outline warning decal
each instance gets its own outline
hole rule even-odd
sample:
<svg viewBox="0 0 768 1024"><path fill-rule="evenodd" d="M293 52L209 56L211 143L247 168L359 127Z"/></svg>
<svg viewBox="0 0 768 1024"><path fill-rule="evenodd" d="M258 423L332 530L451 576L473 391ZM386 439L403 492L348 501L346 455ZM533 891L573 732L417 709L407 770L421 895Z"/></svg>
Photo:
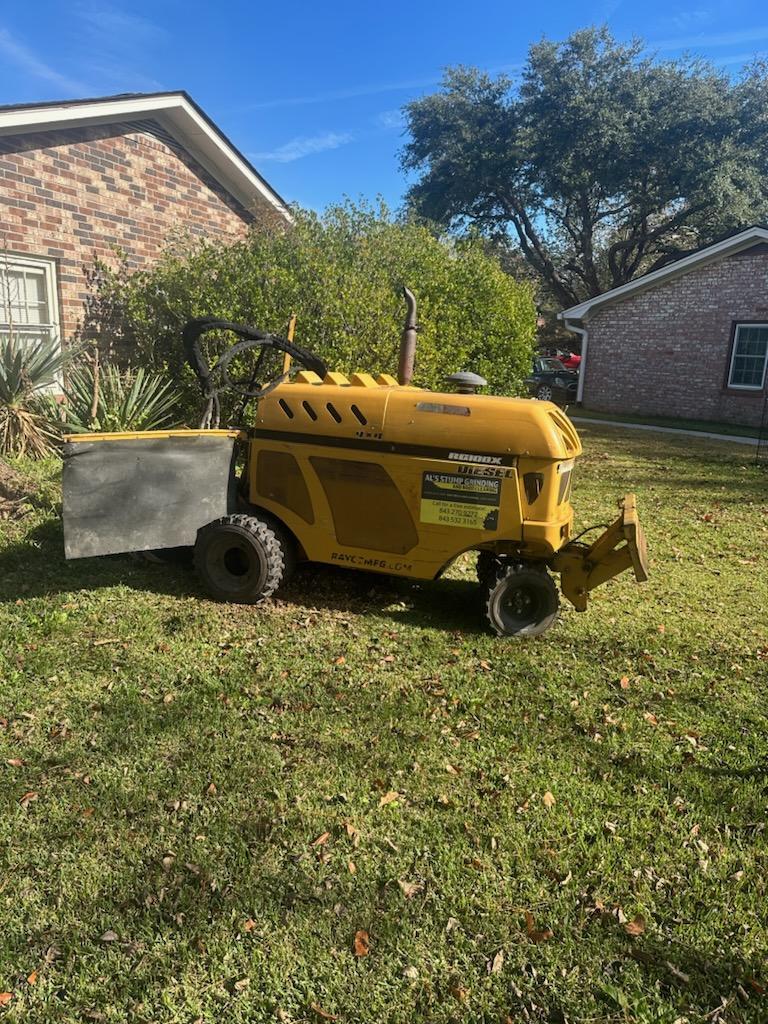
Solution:
<svg viewBox="0 0 768 1024"><path fill-rule="evenodd" d="M500 498L501 479L481 476L428 472L423 474L421 497L420 521L426 523L489 530L497 529Z"/></svg>

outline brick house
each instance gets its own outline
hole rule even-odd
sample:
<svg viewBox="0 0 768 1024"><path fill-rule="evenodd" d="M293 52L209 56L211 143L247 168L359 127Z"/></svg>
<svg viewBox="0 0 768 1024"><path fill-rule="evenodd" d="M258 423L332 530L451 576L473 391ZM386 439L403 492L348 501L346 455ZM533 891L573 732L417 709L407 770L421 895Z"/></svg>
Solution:
<svg viewBox="0 0 768 1024"><path fill-rule="evenodd" d="M763 415L768 374L768 229L755 225L631 282L559 313L565 327L583 338L578 398L585 408L604 412L687 418L758 426Z"/></svg>
<svg viewBox="0 0 768 1024"><path fill-rule="evenodd" d="M200 235L237 238L256 220L291 220L284 201L185 92L153 94L136 94L78 101L0 107L0 339L8 333L11 323L21 338L57 337L66 344L83 329L88 294L86 272L96 257L111 258L116 246L125 252L131 267L140 268L158 256L169 237L180 229Z"/></svg>

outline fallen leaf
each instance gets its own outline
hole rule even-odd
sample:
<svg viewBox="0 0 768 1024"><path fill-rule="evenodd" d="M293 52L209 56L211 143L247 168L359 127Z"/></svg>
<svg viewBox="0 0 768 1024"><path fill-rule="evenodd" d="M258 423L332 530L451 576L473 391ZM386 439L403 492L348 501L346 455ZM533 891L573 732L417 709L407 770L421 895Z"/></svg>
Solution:
<svg viewBox="0 0 768 1024"><path fill-rule="evenodd" d="M175 700L175 694L170 692L165 694L163 698L163 704L168 705Z"/></svg>
<svg viewBox="0 0 768 1024"><path fill-rule="evenodd" d="M423 883L417 882L409 882L399 878L398 884L405 897L409 900L423 890Z"/></svg>
<svg viewBox="0 0 768 1024"><path fill-rule="evenodd" d="M10 767L14 767L14 768L23 766L25 763L23 759L19 758L11 758L6 761L6 764Z"/></svg>
<svg viewBox="0 0 768 1024"><path fill-rule="evenodd" d="M626 675L621 677L619 682L620 688L624 689L628 689L630 685L629 679Z"/></svg>
<svg viewBox="0 0 768 1024"><path fill-rule="evenodd" d="M31 803L38 799L38 793L34 791L29 791L22 796L19 801L20 805L25 808Z"/></svg>
<svg viewBox="0 0 768 1024"><path fill-rule="evenodd" d="M334 664L338 665L342 665L346 663L346 657L342 655L341 655L334 659Z"/></svg>
<svg viewBox="0 0 768 1024"><path fill-rule="evenodd" d="M460 921L453 917L449 917L445 929L448 934L460 926Z"/></svg>
<svg viewBox="0 0 768 1024"><path fill-rule="evenodd" d="M653 713L647 712L643 712L643 718L650 724L654 726L658 726L658 719Z"/></svg>
<svg viewBox="0 0 768 1024"><path fill-rule="evenodd" d="M533 914L529 911L525 911L525 916L526 932L529 939L535 943L546 941L553 937L553 932L549 929L540 930L535 928L535 924Z"/></svg>
<svg viewBox="0 0 768 1024"><path fill-rule="evenodd" d="M233 987L236 991L240 992L244 991L249 988L250 984L250 979L246 977L235 982Z"/></svg>
<svg viewBox="0 0 768 1024"><path fill-rule="evenodd" d="M445 768L446 772L452 775L457 776L461 774L460 769L454 765L446 762Z"/></svg>
<svg viewBox="0 0 768 1024"><path fill-rule="evenodd" d="M310 1008L320 1017L325 1020L331 1020L333 1021L338 1020L338 1015L335 1015L326 1011L315 1002L310 1003Z"/></svg>
<svg viewBox="0 0 768 1024"><path fill-rule="evenodd" d="M363 957L368 955L370 951L370 938L368 932L364 930L358 930L355 934L353 946L355 956L359 957Z"/></svg>
<svg viewBox="0 0 768 1024"><path fill-rule="evenodd" d="M645 930L645 920L642 915L637 915L632 921L628 921L624 926L626 933L632 936L637 936L643 934Z"/></svg>
<svg viewBox="0 0 768 1024"><path fill-rule="evenodd" d="M37 970L33 970L27 977L27 982L30 986L36 984L37 980Z"/></svg>
<svg viewBox="0 0 768 1024"><path fill-rule="evenodd" d="M665 633L665 627L663 624L658 626L658 631L661 635Z"/></svg>
<svg viewBox="0 0 768 1024"><path fill-rule="evenodd" d="M256 926L256 922L251 918L250 918L245 921L243 926L243 930L248 933L254 930Z"/></svg>
<svg viewBox="0 0 768 1024"><path fill-rule="evenodd" d="M500 949L488 963L488 973L493 974L501 972L504 964L504 951Z"/></svg>
<svg viewBox="0 0 768 1024"><path fill-rule="evenodd" d="M394 655L390 654L387 654L382 660L386 663L392 663L396 660L395 659Z"/></svg>
<svg viewBox="0 0 768 1024"><path fill-rule="evenodd" d="M542 798L543 803L548 809L554 806L556 802L554 795L550 791L546 791Z"/></svg>
<svg viewBox="0 0 768 1024"><path fill-rule="evenodd" d="M400 798L400 793L396 791L392 791L390 790L381 797L379 801L379 806L382 807L396 801Z"/></svg>
<svg viewBox="0 0 768 1024"><path fill-rule="evenodd" d="M460 1002L464 1002L467 998L469 994L469 989L459 982L454 980L449 986L449 991L452 996Z"/></svg>
<svg viewBox="0 0 768 1024"><path fill-rule="evenodd" d="M9 992L0 992L0 1006L7 1005L13 997L13 993Z"/></svg>
<svg viewBox="0 0 768 1024"><path fill-rule="evenodd" d="M350 860L347 865L349 873L354 875L357 871L356 865L354 861Z"/></svg>
<svg viewBox="0 0 768 1024"><path fill-rule="evenodd" d="M481 659L479 662L480 668L485 671L490 672L491 670L491 665L487 660Z"/></svg>
<svg viewBox="0 0 768 1024"><path fill-rule="evenodd" d="M318 847L324 845L330 839L331 834L328 830L317 837L311 844L312 847Z"/></svg>
<svg viewBox="0 0 768 1024"><path fill-rule="evenodd" d="M418 980L419 976L418 969L414 966L407 966L403 971L403 977L409 980Z"/></svg>
<svg viewBox="0 0 768 1024"><path fill-rule="evenodd" d="M82 809L81 814L82 818L88 818L92 817L95 811L95 807L87 807Z"/></svg>
<svg viewBox="0 0 768 1024"><path fill-rule="evenodd" d="M217 789L216 784L212 781L209 785L206 790L206 794L212 796L217 794Z"/></svg>
<svg viewBox="0 0 768 1024"><path fill-rule="evenodd" d="M118 941L118 935L112 930L108 930L100 936L100 941L107 943Z"/></svg>

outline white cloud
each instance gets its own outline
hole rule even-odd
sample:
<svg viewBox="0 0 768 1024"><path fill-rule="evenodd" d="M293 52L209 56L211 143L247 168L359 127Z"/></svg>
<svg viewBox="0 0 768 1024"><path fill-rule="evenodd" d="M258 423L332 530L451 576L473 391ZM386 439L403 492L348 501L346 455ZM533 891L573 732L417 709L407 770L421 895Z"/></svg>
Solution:
<svg viewBox="0 0 768 1024"><path fill-rule="evenodd" d="M163 36L167 34L165 29L143 17L129 13L107 4L81 3L76 7L76 14L90 29L123 45L142 38Z"/></svg>
<svg viewBox="0 0 768 1024"><path fill-rule="evenodd" d="M77 19L77 29L82 41L83 64L92 78L99 81L101 91L160 91L163 85L153 76L140 69L148 64L148 54L161 45L167 45L167 30L144 17L125 11L110 3L99 0L82 0L74 6L73 12Z"/></svg>
<svg viewBox="0 0 768 1024"><path fill-rule="evenodd" d="M0 51L9 60L24 72L32 77L49 82L58 89L73 95L81 95L86 94L90 91L85 84L58 71L43 61L30 49L4 29L0 28Z"/></svg>
<svg viewBox="0 0 768 1024"><path fill-rule="evenodd" d="M700 29L707 25L711 24L715 19L715 12L709 9L702 8L680 11L667 20L667 24L672 26L676 30L683 32L689 32L696 29Z"/></svg>
<svg viewBox="0 0 768 1024"><path fill-rule="evenodd" d="M390 92L405 91L438 85L442 77L438 74L425 78L395 82L356 86L345 89L314 93L310 95L272 99L248 105L247 110L269 109L292 106L309 105L375 95Z"/></svg>
<svg viewBox="0 0 768 1024"><path fill-rule="evenodd" d="M251 158L258 161L286 163L301 159L311 155L338 148L351 142L354 136L348 132L328 132L313 136L298 136L273 150L252 154Z"/></svg>
<svg viewBox="0 0 768 1024"><path fill-rule="evenodd" d="M420 78L365 85L353 86L344 89L322 92L301 96L276 98L255 103L241 109L250 110L271 109L292 106L310 105L376 95L394 92L411 92L415 90L438 86L443 81L443 71L436 71L428 75ZM514 73L520 70L522 64L518 62L503 64L486 69L489 74Z"/></svg>
<svg viewBox="0 0 768 1024"><path fill-rule="evenodd" d="M406 119L403 111L399 108L387 110L381 112L376 116L375 121L378 126L387 130L399 130L404 128L406 124Z"/></svg>
<svg viewBox="0 0 768 1024"><path fill-rule="evenodd" d="M717 48L763 41L768 39L768 25L749 29L685 36L654 41L648 44L648 49L661 50L677 50L705 48Z"/></svg>

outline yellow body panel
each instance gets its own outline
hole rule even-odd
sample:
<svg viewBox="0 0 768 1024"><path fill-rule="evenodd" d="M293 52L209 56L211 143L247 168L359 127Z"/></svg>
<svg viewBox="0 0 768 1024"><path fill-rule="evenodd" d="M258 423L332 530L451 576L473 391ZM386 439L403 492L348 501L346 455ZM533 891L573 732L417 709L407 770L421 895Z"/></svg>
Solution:
<svg viewBox="0 0 768 1024"><path fill-rule="evenodd" d="M161 439L173 437L185 437L190 438L194 436L205 437L217 436L238 437L243 433L238 430L186 429L138 431L133 432L95 433L67 435L65 439L70 442L107 442L114 441L152 439Z"/></svg>
<svg viewBox="0 0 768 1024"><path fill-rule="evenodd" d="M570 539L573 516L569 500L572 461L582 452L578 435L567 417L551 403L478 395L442 394L392 384L390 378L329 374L324 381L305 370L261 399L249 442L248 500L278 517L293 532L308 559L424 579L434 578L464 550L483 548L547 561ZM526 486L526 474L539 477L537 484ZM277 464L282 472L268 472Z"/></svg>

